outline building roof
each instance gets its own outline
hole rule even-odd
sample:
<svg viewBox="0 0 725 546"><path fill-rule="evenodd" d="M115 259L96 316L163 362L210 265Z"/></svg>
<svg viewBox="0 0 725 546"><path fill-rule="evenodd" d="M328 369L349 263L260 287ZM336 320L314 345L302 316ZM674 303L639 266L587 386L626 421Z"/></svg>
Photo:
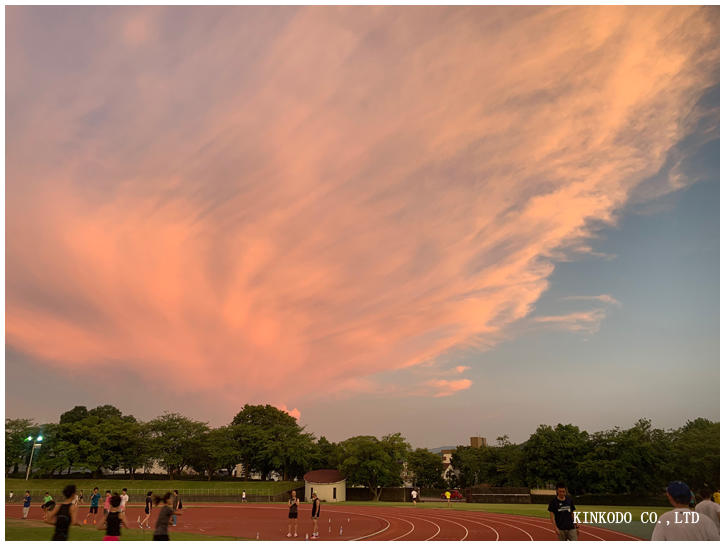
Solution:
<svg viewBox="0 0 725 546"><path fill-rule="evenodd" d="M318 483L336 483L345 480L345 476L337 470L333 469L324 469L318 470L311 471L305 474L304 477L305 482Z"/></svg>

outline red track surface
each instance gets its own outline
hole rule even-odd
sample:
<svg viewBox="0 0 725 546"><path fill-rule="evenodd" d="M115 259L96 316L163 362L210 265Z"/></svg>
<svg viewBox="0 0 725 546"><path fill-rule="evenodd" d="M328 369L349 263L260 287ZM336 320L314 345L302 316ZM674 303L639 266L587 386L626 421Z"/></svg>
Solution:
<svg viewBox="0 0 725 546"><path fill-rule="evenodd" d="M319 526L320 540L553 540L557 538L547 519L451 509L409 508L355 505L340 506L323 504ZM256 538L258 532L261 540L287 540L287 506L278 504L249 503L241 505L211 504L186 505L174 530L201 534ZM639 540L634 537L610 530L587 526L580 526L579 540ZM309 505L302 505L298 525L298 538L288 540L303 540L312 529ZM135 525L136 518L143 513L142 507L130 506L128 510L129 524ZM17 505L6 505L6 517L21 518L21 507ZM41 519L41 510L35 505L31 508L30 519ZM88 505L80 507L80 513L85 516ZM152 527L156 517L152 514Z"/></svg>

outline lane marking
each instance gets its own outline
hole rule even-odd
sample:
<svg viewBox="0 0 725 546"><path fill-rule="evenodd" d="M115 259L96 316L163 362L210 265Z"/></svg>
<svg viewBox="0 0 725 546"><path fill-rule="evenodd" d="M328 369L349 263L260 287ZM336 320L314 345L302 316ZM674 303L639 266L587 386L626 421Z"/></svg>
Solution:
<svg viewBox="0 0 725 546"><path fill-rule="evenodd" d="M477 521L474 519L469 519L462 517L459 516L458 519L471 523L474 523L482 526L487 527L493 531L495 533L496 537L495 541L499 541L500 540L500 536L497 530L493 527L484 523Z"/></svg>

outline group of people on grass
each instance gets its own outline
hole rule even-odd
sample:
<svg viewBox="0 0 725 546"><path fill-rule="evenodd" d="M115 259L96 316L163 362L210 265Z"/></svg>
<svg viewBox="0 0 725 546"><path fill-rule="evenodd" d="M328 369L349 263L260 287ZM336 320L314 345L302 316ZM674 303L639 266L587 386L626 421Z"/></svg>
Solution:
<svg viewBox="0 0 725 546"><path fill-rule="evenodd" d="M120 541L121 527L129 528L126 511L129 498L127 488L123 488L121 494L106 489L103 505L103 515L99 520L98 513L101 496L97 487L93 490L87 515L81 522L78 510L83 498L82 491L77 492L75 485L68 485L63 490L64 501L57 504L48 491L46 492L41 507L44 521L55 528L52 540L67 540L71 525L81 526L90 523L100 530L105 530L104 541ZM150 520L154 507L161 506L153 532L153 540L169 540L168 526L176 526L176 516L181 515L182 501L177 489L159 496L150 491L146 495L143 520L139 515L137 521L139 528L151 529ZM31 502L30 492L26 491L23 500L23 519L27 519Z"/></svg>
<svg viewBox="0 0 725 546"><path fill-rule="evenodd" d="M667 486L666 493L669 503L675 508L660 516L654 528L651 540L710 540L719 541L720 504L719 492L701 491L702 500L696 504L695 495L683 481L673 481ZM579 525L575 522L574 513L576 508L572 498L568 495L565 484L559 483L556 487L556 496L548 506L551 521L560 540L577 540ZM695 512L697 516L682 514L686 512Z"/></svg>

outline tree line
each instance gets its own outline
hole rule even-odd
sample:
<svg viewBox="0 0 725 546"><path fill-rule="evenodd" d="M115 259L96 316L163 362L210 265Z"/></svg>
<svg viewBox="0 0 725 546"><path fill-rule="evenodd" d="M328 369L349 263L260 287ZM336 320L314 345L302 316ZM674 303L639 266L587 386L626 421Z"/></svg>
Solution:
<svg viewBox="0 0 725 546"><path fill-rule="evenodd" d="M348 485L366 486L377 499L383 487L395 487L407 482L423 488L467 487L474 485L544 487L564 480L573 493L606 493L643 494L660 492L664 484L676 478L685 481L696 490L706 486L719 488L719 424L700 417L675 430L654 429L649 420L641 419L632 428L589 433L573 425L540 426L525 442L515 445L505 436L498 438L495 445L482 447L458 446L452 457L453 472L446 481L442 476L444 468L440 455L421 448L414 450L399 432L382 437L356 436L334 443L305 431L292 416L270 405L245 405L227 425L215 428L177 413L166 413L145 423L107 404L90 410L79 405L61 415L59 422L39 425L28 419L6 419L6 475L11 475L27 464L32 443L25 439L43 434L42 448L33 455L34 475L56 477L82 469L98 478L106 471L124 471L133 480L139 470L150 468L155 461L172 480L191 470L210 480L223 471L229 474L241 462L247 479L256 471L266 480L274 471L286 480L299 479L309 470L336 468L347 477Z"/></svg>
<svg viewBox="0 0 725 546"><path fill-rule="evenodd" d="M452 465L458 472L454 479L457 486L466 487L484 483L494 486L524 486L532 488L542 488L563 480L574 494L660 494L667 483L673 480L683 480L698 493L705 488L719 489L719 423L702 418L698 418L673 431L653 428L650 420L641 419L628 429L615 428L591 434L571 424L554 426L540 425L527 441L518 445L512 444L506 436L497 439L496 445L482 448L459 447L452 456Z"/></svg>

